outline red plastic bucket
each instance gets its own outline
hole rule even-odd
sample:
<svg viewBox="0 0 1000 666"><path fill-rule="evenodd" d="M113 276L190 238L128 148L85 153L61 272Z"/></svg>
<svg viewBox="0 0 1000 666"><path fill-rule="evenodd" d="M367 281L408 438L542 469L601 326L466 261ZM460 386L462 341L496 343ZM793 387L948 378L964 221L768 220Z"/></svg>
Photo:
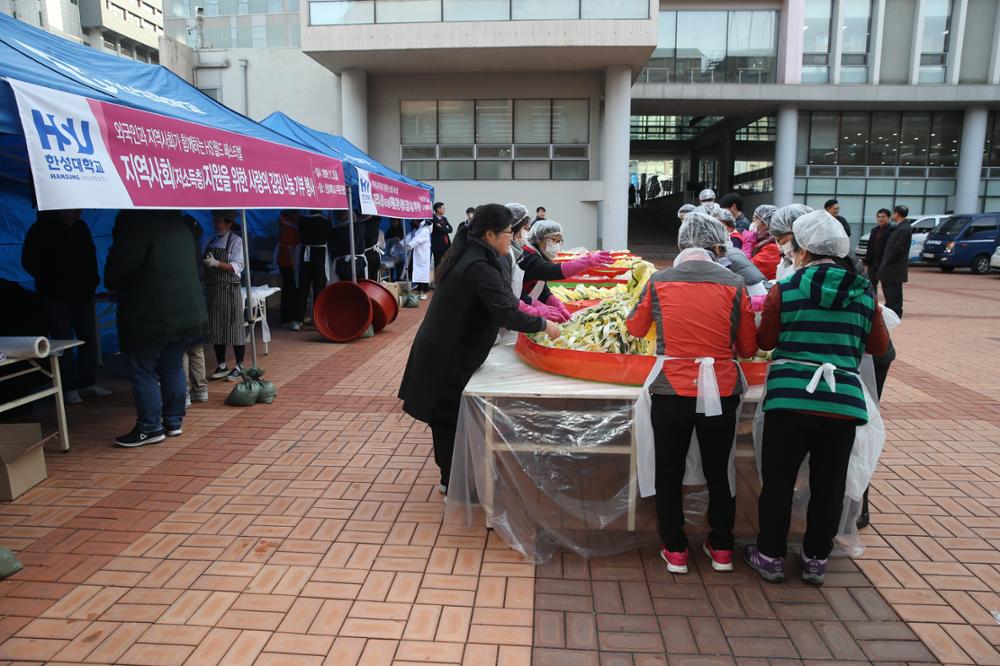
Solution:
<svg viewBox="0 0 1000 666"><path fill-rule="evenodd" d="M358 285L365 291L371 301L373 310L372 324L376 333L382 330L398 316L398 302L391 292L379 283L371 280L364 279L358 281Z"/></svg>
<svg viewBox="0 0 1000 666"><path fill-rule="evenodd" d="M339 281L329 285L321 292L314 305L313 318L317 329L326 338L335 342L346 342L361 336L373 322L373 311L372 302L365 290L359 285L349 281Z"/></svg>

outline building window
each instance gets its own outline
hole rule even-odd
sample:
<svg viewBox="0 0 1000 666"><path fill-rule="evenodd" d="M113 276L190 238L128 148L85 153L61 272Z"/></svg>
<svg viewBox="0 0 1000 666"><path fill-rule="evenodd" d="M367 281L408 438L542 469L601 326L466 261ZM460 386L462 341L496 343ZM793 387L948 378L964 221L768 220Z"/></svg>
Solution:
<svg viewBox="0 0 1000 666"><path fill-rule="evenodd" d="M402 173L415 178L434 180L589 180L590 152L589 139L590 121L588 99L479 99L475 100L403 100L400 104Z"/></svg>
<svg viewBox="0 0 1000 666"><path fill-rule="evenodd" d="M871 19L871 0L841 0L841 34L842 46L840 83L863 84L869 82L869 62Z"/></svg>
<svg viewBox="0 0 1000 666"><path fill-rule="evenodd" d="M649 19L649 0L314 0L309 3L310 25L344 25L351 24L477 21L610 19Z"/></svg>
<svg viewBox="0 0 1000 666"><path fill-rule="evenodd" d="M660 13L660 32L657 47L639 77L640 83L773 83L775 79L777 44L777 11L666 11ZM704 35L712 35L712 39L706 39Z"/></svg>
<svg viewBox="0 0 1000 666"><path fill-rule="evenodd" d="M829 83L831 40L832 0L805 0L803 38L803 63L801 79L802 83Z"/></svg>
<svg viewBox="0 0 1000 666"><path fill-rule="evenodd" d="M946 76L951 20L951 0L923 0L923 22L921 27L922 39L918 83L930 83L941 84L946 82Z"/></svg>

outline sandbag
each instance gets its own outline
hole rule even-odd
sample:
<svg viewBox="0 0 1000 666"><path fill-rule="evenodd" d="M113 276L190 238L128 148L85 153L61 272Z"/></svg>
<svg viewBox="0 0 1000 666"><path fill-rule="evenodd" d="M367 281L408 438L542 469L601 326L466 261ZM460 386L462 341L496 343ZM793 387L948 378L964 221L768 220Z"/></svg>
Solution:
<svg viewBox="0 0 1000 666"><path fill-rule="evenodd" d="M257 400L258 403L271 404L276 397L276 388L273 382L267 381L261 381L259 382L260 389Z"/></svg>
<svg viewBox="0 0 1000 666"><path fill-rule="evenodd" d="M404 297L403 308L415 308L419 307L419 297L414 293L409 293Z"/></svg>
<svg viewBox="0 0 1000 666"><path fill-rule="evenodd" d="M0 547L0 579L3 579L21 570L23 567L22 563L18 560L12 551L6 548Z"/></svg>
<svg viewBox="0 0 1000 666"><path fill-rule="evenodd" d="M374 326L370 325L366 330L360 337L361 339L370 338L375 336Z"/></svg>
<svg viewBox="0 0 1000 666"><path fill-rule="evenodd" d="M260 368L252 367L244 370L241 374L243 380L235 386L226 400L226 404L232 406L251 406L257 403L259 400L262 384L260 378L265 373Z"/></svg>

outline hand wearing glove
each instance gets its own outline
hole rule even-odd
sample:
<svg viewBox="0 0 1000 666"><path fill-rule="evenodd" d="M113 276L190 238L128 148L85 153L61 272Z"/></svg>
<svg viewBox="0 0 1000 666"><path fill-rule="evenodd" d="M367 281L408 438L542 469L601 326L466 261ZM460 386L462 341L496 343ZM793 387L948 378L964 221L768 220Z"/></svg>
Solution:
<svg viewBox="0 0 1000 666"><path fill-rule="evenodd" d="M568 321L572 316L572 315L559 298L551 294L546 300L545 304L556 309L565 317L564 321Z"/></svg>
<svg viewBox="0 0 1000 666"><path fill-rule="evenodd" d="M614 258L609 252L603 251L590 253L561 264L562 272L564 277L570 277L584 273L590 268L606 266L614 263Z"/></svg>
<svg viewBox="0 0 1000 666"><path fill-rule="evenodd" d="M221 262L210 254L205 256L203 260L203 264L207 267L212 268L218 268Z"/></svg>
<svg viewBox="0 0 1000 666"><path fill-rule="evenodd" d="M567 320L558 309L549 306L537 300L533 300L530 304L523 301L519 301L518 307L520 311L533 316L537 316L556 323L561 323Z"/></svg>
<svg viewBox="0 0 1000 666"><path fill-rule="evenodd" d="M765 293L765 295L758 295L750 297L750 307L753 312L762 312L764 308L765 301L767 297Z"/></svg>

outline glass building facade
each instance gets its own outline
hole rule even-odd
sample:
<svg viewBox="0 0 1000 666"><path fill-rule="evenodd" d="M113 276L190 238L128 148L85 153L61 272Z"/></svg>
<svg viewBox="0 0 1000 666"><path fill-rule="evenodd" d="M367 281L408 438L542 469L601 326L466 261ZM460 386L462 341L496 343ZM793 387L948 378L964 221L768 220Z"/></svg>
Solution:
<svg viewBox="0 0 1000 666"><path fill-rule="evenodd" d="M164 23L167 36L193 48L233 48L300 47L300 27L299 0L164 0ZM199 45L195 25L197 7L202 7L204 17L203 42Z"/></svg>
<svg viewBox="0 0 1000 666"><path fill-rule="evenodd" d="M776 77L778 12L767 10L755 11L662 11L659 16L659 35L657 47L638 79L639 83L775 83Z"/></svg>
<svg viewBox="0 0 1000 666"><path fill-rule="evenodd" d="M613 19L649 19L649 3L645 0L314 0L309 3L309 25L326 25L478 21Z"/></svg>

